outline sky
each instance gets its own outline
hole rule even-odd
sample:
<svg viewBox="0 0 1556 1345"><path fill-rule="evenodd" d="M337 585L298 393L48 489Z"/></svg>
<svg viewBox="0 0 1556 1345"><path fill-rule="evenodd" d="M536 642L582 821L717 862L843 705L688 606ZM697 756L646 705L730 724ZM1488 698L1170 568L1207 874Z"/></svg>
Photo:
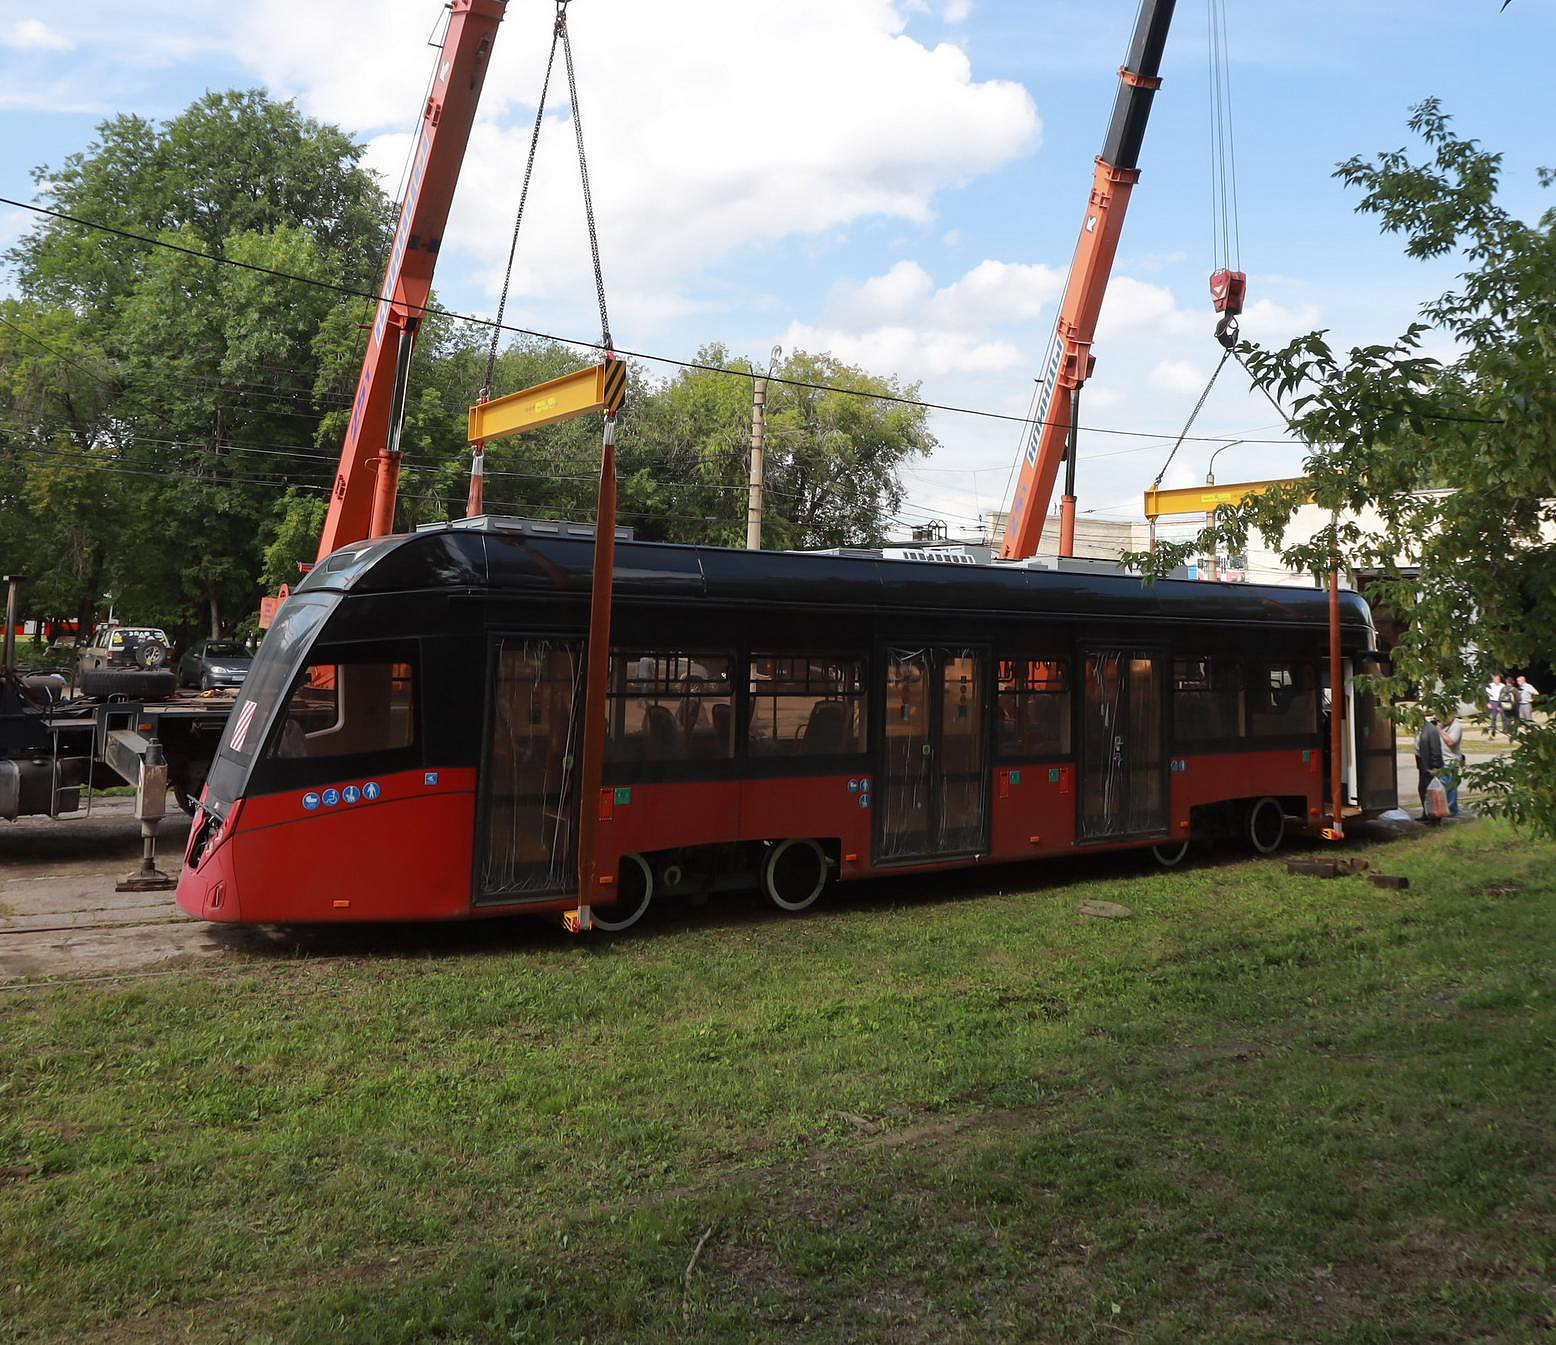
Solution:
<svg viewBox="0 0 1556 1345"><path fill-rule="evenodd" d="M929 401L1024 416L1082 218L1138 5L1125 0L572 0L569 17L613 336L621 348L689 359L711 341L760 359L772 348L825 352L919 388ZM1243 335L1269 346L1321 327L1341 346L1392 340L1455 276L1453 261L1411 262L1332 174L1337 161L1410 145L1408 109L1436 95L1461 132L1504 154L1504 204L1531 220L1549 206L1535 168L1556 163L1544 90L1556 37L1556 4L1530 0L1225 0L1240 266L1249 276ZM63 10L0 0L0 196L36 200L32 171L89 146L99 122L121 112L168 119L207 89L262 87L352 134L393 194L436 55L440 0L84 0ZM1077 489L1082 515L1133 519L1219 359L1206 280L1215 263L1207 0L1179 0L1116 266L1093 347L1097 368L1084 393ZM435 288L445 308L487 316L495 312L555 9L550 0L509 0L440 258ZM599 336L565 81L552 87L506 320L586 342ZM902 523L942 519L957 536L1006 503L1023 429L1010 421L933 412L938 451L908 469ZM1303 458L1268 401L1229 365L1192 431L1219 441L1183 443L1162 481L1169 488L1202 481L1213 451L1220 483L1296 473ZM27 214L0 206L0 247L31 226Z"/></svg>

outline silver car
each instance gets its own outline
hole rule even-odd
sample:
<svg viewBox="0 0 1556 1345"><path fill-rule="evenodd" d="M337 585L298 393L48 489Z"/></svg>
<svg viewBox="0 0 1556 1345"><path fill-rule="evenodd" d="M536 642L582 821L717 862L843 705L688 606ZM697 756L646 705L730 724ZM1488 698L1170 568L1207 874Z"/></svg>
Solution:
<svg viewBox="0 0 1556 1345"><path fill-rule="evenodd" d="M184 653L178 664L178 682L181 687L197 687L202 690L241 687L252 663L252 653L240 642L224 639L206 639L197 643Z"/></svg>

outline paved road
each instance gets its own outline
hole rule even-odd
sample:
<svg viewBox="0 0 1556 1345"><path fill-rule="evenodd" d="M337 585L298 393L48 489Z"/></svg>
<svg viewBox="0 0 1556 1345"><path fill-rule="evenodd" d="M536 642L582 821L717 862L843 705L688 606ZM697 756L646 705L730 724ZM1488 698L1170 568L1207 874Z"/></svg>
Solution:
<svg viewBox="0 0 1556 1345"><path fill-rule="evenodd" d="M32 818L0 823L0 983L33 976L90 976L224 951L225 942L213 936L211 926L185 918L174 904L171 892L117 893L114 885L140 866L141 840L131 798L95 799L91 816L72 820ZM164 821L159 834L159 868L172 875L177 873L188 831L188 819L176 809Z"/></svg>

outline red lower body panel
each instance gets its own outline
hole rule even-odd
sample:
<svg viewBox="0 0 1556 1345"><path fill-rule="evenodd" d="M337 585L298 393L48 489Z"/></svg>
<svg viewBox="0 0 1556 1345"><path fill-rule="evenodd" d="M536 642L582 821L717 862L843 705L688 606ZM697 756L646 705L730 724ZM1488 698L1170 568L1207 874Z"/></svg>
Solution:
<svg viewBox="0 0 1556 1345"><path fill-rule="evenodd" d="M226 829L192 868L186 860L177 888L177 902L185 912L208 920L254 923L448 919L471 914L471 869L475 832L475 771L417 771L243 800Z"/></svg>
<svg viewBox="0 0 1556 1345"><path fill-rule="evenodd" d="M435 920L504 913L514 906L472 906L472 860L476 836L476 771L416 771L248 799L234 809L227 828L180 877L177 898L182 910L208 920L254 923ZM632 854L801 836L837 843L841 879L883 872L874 863L873 782L867 775L648 784L603 789L597 802L600 885L592 900L607 906L622 857ZM1078 768L1073 761L997 767L990 776L988 851L888 867L895 873L1051 856L1076 847ZM1194 807L1271 795L1300 802L1309 818L1318 815L1323 787L1320 750L1287 750L1173 758L1167 836L1188 838ZM571 894L516 903L535 911L564 909L577 901ZM1150 845L1150 837L1097 847ZM191 845L201 836L198 817Z"/></svg>

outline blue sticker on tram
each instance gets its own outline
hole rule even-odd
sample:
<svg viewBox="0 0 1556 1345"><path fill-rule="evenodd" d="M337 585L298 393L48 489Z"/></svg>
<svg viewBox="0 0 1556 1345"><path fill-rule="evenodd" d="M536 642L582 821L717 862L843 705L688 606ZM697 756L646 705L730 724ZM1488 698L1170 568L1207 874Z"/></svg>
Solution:
<svg viewBox="0 0 1556 1345"><path fill-rule="evenodd" d="M847 785L849 792L854 793L859 792L861 783L859 779L855 778L850 778Z"/></svg>
<svg viewBox="0 0 1556 1345"><path fill-rule="evenodd" d="M342 793L342 798L344 803L348 804L354 804L358 802L362 796L361 791L357 786L346 786Z"/></svg>
<svg viewBox="0 0 1556 1345"><path fill-rule="evenodd" d="M867 810L870 806L871 796L867 793L862 793L859 797L859 807Z"/></svg>
<svg viewBox="0 0 1556 1345"><path fill-rule="evenodd" d="M336 789L331 788L324 791L322 795L322 802L327 807L334 807L340 802L340 794Z"/></svg>
<svg viewBox="0 0 1556 1345"><path fill-rule="evenodd" d="M439 773L435 771L424 772L424 784L430 786L436 786L439 782Z"/></svg>
<svg viewBox="0 0 1556 1345"><path fill-rule="evenodd" d="M318 793L309 791L303 795L302 804L305 810L312 811L316 810L320 804L320 797Z"/></svg>
<svg viewBox="0 0 1556 1345"><path fill-rule="evenodd" d="M377 800L380 796L382 791L379 783L375 781L368 781L362 788L362 793L364 798L371 802Z"/></svg>

